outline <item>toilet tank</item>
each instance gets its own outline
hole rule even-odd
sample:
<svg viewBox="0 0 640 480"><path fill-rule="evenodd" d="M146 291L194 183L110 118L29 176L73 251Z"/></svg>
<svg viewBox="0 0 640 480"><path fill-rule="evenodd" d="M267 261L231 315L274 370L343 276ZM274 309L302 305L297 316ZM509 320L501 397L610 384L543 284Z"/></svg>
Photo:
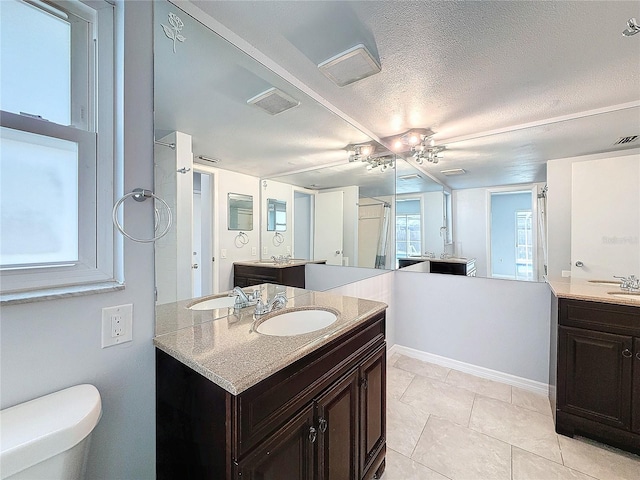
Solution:
<svg viewBox="0 0 640 480"><path fill-rule="evenodd" d="M0 411L0 479L17 480L21 478L74 479L82 478L91 433L101 417L101 400L98 390L92 385L84 384L65 389Z"/></svg>

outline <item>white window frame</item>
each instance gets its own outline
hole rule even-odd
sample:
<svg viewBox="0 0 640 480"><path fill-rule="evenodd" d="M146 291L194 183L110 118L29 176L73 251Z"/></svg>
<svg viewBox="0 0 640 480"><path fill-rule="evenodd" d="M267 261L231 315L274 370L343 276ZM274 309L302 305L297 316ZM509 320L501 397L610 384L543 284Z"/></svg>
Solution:
<svg viewBox="0 0 640 480"><path fill-rule="evenodd" d="M111 221L111 209L114 199L115 140L115 7L104 0L70 1L49 0L45 2L35 0L27 2L48 12L47 5L66 12L72 25L72 72L82 71L81 75L72 75L71 86L71 125L63 125L9 112L0 111L0 123L3 127L71 141L78 143L78 262L73 264L12 268L0 270L0 290L3 296L20 292L32 292L59 287L82 286L84 290L88 284L116 283L114 228Z"/></svg>

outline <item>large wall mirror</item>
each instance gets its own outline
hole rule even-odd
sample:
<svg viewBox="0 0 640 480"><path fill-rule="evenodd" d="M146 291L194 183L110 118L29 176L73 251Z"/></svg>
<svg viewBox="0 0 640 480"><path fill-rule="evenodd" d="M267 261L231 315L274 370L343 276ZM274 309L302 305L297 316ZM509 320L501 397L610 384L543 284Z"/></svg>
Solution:
<svg viewBox="0 0 640 480"><path fill-rule="evenodd" d="M372 143L368 136L225 39L216 33L217 22L190 3L181 3L179 7L167 1L154 2L154 108L155 112L154 191L171 205L176 221L169 234L156 243L155 260L158 305L226 290L232 287L233 261L255 261L280 254L290 254L298 258L313 258L313 238L302 241L302 232L312 219L295 221L294 212L300 213L303 204L322 190L321 173L306 173L317 180L300 182L301 188L271 178L284 172L316 170L341 172L340 168L353 168L362 177L377 177L368 173L364 164L349 164L346 146ZM361 195L394 197L393 170L384 176L378 176L385 188L357 191L360 178L345 186L344 210L356 209ZM348 248L334 247L331 252L316 254L337 264L354 265L357 254ZM376 266L377 242L367 246L370 266ZM377 266L391 267L391 260L382 256L377 259ZM267 210L272 207L275 217L271 225ZM314 245L329 245L329 240L319 240ZM289 108L273 110L274 105ZM346 240L352 245L355 237ZM306 228L308 237L313 230ZM383 199L378 204L389 203Z"/></svg>

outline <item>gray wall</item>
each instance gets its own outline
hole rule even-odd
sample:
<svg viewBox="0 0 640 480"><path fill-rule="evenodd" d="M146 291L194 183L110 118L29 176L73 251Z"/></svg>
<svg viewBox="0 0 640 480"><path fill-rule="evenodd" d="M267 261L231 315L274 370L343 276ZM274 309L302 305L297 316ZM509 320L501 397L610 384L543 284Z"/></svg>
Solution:
<svg viewBox="0 0 640 480"><path fill-rule="evenodd" d="M154 349L152 343L154 327L154 270L152 245L125 241L124 246L124 272L126 288L122 291L3 307L0 325L1 359L0 372L0 404L3 408L80 383L93 383L100 392L103 404L103 416L94 432L87 474L90 479L155 479L155 402ZM137 187L151 188L153 177L153 128L151 2L140 2L127 2L124 6L124 32L120 31L120 51L124 56L124 128L120 130L124 140L124 192ZM105 349L101 348L101 307L125 304L134 304L133 342ZM139 205L126 202L124 225L138 225L151 236L153 230L152 202Z"/></svg>
<svg viewBox="0 0 640 480"><path fill-rule="evenodd" d="M394 296L395 344L543 383L548 383L550 311L551 296L549 286L545 283L524 282L398 271L395 274Z"/></svg>

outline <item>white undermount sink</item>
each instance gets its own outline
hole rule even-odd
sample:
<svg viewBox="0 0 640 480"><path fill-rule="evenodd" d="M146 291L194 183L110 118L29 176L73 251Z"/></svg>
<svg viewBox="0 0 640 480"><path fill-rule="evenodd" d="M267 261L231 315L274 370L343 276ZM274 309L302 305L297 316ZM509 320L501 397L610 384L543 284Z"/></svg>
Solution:
<svg viewBox="0 0 640 480"><path fill-rule="evenodd" d="M226 296L222 297L214 298L207 300L201 301L187 308L198 311L219 309L226 308L232 308L235 303L236 296Z"/></svg>
<svg viewBox="0 0 640 480"><path fill-rule="evenodd" d="M256 330L260 334L275 336L290 336L308 333L328 327L337 320L337 314L327 309L319 309L306 309L286 310L268 317L257 325Z"/></svg>

